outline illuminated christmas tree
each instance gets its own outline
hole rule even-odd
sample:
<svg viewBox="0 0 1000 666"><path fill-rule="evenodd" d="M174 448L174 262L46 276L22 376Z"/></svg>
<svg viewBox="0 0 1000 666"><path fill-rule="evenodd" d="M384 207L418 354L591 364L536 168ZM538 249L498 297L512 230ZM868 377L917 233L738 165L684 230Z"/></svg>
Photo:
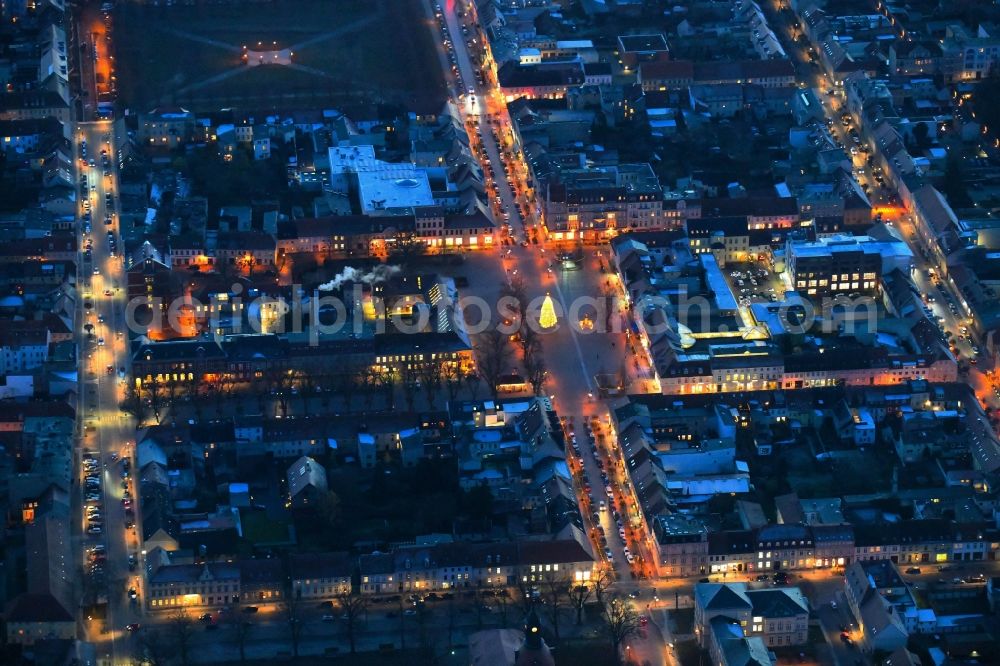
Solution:
<svg viewBox="0 0 1000 666"><path fill-rule="evenodd" d="M547 293L541 307L539 318L539 324L544 329L554 328L557 324L557 318L553 301L550 294Z"/></svg>

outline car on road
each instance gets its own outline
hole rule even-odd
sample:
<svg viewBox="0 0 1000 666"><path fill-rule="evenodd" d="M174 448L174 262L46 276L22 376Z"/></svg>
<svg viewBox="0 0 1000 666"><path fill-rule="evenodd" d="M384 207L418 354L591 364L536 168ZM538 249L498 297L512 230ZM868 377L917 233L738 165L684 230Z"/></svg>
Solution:
<svg viewBox="0 0 1000 666"><path fill-rule="evenodd" d="M103 346L105 343L105 341L103 337L99 337L101 338L98 338L98 344L99 346Z"/></svg>
<svg viewBox="0 0 1000 666"><path fill-rule="evenodd" d="M102 528L99 526L91 526L87 528L87 533L93 535L100 535L102 532Z"/></svg>
<svg viewBox="0 0 1000 666"><path fill-rule="evenodd" d="M243 614L244 613L249 614L257 613L260 609L256 606L247 606L242 609Z"/></svg>
<svg viewBox="0 0 1000 666"><path fill-rule="evenodd" d="M135 600L137 599L138 595L136 588L132 587L128 589L128 595L130 599Z"/></svg>
<svg viewBox="0 0 1000 666"><path fill-rule="evenodd" d="M910 567L905 570L905 573L908 574L913 575L917 575L921 573L921 569L917 567Z"/></svg>
<svg viewBox="0 0 1000 666"><path fill-rule="evenodd" d="M139 630L140 628L140 624L138 623L134 623L126 625L125 629L130 632L134 632Z"/></svg>

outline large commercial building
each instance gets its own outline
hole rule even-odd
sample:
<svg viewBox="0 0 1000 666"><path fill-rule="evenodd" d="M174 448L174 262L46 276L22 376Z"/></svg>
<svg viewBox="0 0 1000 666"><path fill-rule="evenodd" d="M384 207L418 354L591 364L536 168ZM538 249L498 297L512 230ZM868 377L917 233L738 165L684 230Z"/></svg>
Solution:
<svg viewBox="0 0 1000 666"><path fill-rule="evenodd" d="M884 274L907 280L911 255L904 243L834 237L817 241L788 240L784 253L788 278L784 294L774 293L772 300L750 299L723 270L723 262L743 256L709 234L702 239L696 234L686 243L675 242L666 247L640 242L644 235L637 232L612 241L613 255L633 317L635 330L649 358L662 394L712 393L852 385L894 384L920 378L938 382L955 381L958 365L936 327L919 308L889 312L875 297L850 308L814 303L808 299L826 295L879 294ZM880 322L877 338L869 335L873 320ZM707 248L700 247L701 240L710 241ZM851 330L840 325L849 319ZM783 351L794 346L794 355Z"/></svg>
<svg viewBox="0 0 1000 666"><path fill-rule="evenodd" d="M903 241L880 242L865 236L836 236L809 242L790 241L787 245L787 268L792 286L802 295L817 296L859 294L872 295L878 292L881 278L897 268L908 271L912 263L912 253Z"/></svg>
<svg viewBox="0 0 1000 666"><path fill-rule="evenodd" d="M664 223L662 189L649 164L625 164L612 167L561 172L558 181L548 182L543 203L543 221L552 239L557 241L568 240L606 238L629 230L652 230L660 228Z"/></svg>

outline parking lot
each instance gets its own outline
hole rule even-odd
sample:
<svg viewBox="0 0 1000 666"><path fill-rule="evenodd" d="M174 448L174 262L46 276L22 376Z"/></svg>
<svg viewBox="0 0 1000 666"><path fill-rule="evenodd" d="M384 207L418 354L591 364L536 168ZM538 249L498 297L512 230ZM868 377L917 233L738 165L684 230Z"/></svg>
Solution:
<svg viewBox="0 0 1000 666"><path fill-rule="evenodd" d="M746 306L753 302L768 301L772 302L780 300L783 296L786 288L779 275L758 264L745 263L735 264L730 263L726 267L727 276L741 306Z"/></svg>

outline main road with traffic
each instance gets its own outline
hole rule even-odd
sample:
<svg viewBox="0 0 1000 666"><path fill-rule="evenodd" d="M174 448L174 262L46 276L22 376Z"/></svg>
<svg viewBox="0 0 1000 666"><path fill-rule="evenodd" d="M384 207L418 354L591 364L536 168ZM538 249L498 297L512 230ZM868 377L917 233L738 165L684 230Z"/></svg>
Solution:
<svg viewBox="0 0 1000 666"><path fill-rule="evenodd" d="M74 137L81 209L79 231L81 291L80 378L83 386L82 405L83 435L79 452L79 497L82 543L80 555L86 575L85 625L88 636L97 646L97 658L104 664L126 663L130 658L131 642L126 635L140 623L142 590L137 495L133 477L136 430L132 418L121 409L130 365L124 265L117 210L117 170L111 121L79 122Z"/></svg>

